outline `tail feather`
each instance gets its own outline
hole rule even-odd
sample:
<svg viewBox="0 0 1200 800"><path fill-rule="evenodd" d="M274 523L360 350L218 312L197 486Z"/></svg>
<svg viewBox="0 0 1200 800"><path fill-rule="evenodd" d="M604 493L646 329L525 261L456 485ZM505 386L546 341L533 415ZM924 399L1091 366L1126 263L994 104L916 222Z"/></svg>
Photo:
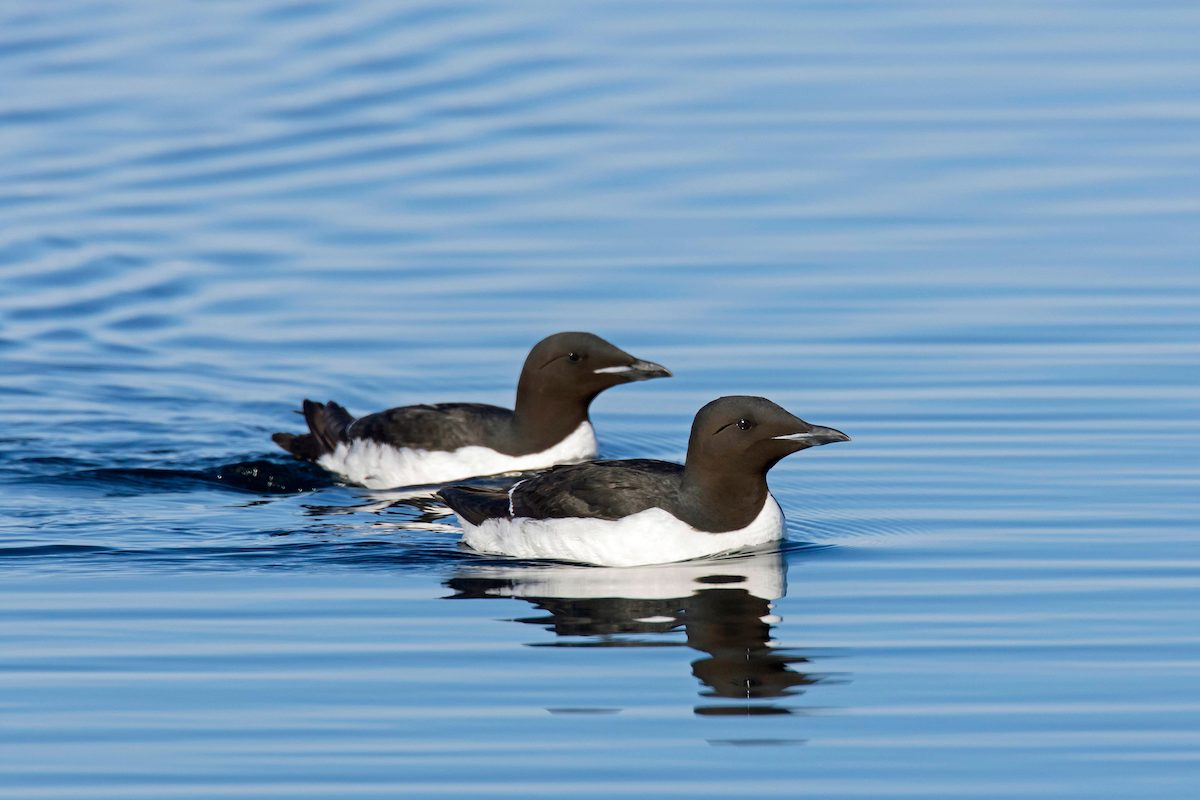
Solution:
<svg viewBox="0 0 1200 800"><path fill-rule="evenodd" d="M275 433L272 438L278 445L298 458L315 461L323 455L336 449L338 443L346 440L346 434L350 425L354 422L354 417L343 407L332 401L322 404L306 399L303 404L303 414L310 430L308 434Z"/></svg>
<svg viewBox="0 0 1200 800"><path fill-rule="evenodd" d="M503 490L479 488L463 486L449 486L436 493L461 519L473 525L477 525L490 518L503 518L509 516L509 498L507 492Z"/></svg>
<svg viewBox="0 0 1200 800"><path fill-rule="evenodd" d="M295 434L280 432L272 435L271 439L283 449L299 459L315 461L323 454L319 444L311 434Z"/></svg>
<svg viewBox="0 0 1200 800"><path fill-rule="evenodd" d="M354 419L345 408L332 401L322 404L306 399L303 404L303 412L311 433L319 444L323 453L333 451L339 442L343 441L348 427L353 423Z"/></svg>

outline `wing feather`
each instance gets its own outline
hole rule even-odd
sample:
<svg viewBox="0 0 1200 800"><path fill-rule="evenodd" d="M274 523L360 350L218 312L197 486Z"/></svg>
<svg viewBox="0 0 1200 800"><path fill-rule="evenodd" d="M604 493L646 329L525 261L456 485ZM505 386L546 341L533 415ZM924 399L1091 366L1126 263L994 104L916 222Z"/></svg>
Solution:
<svg viewBox="0 0 1200 800"><path fill-rule="evenodd" d="M456 514L472 524L477 525L490 518L507 517L509 511L508 494L505 490L460 486L443 487L437 494Z"/></svg>
<svg viewBox="0 0 1200 800"><path fill-rule="evenodd" d="M363 438L391 445L432 450L452 450L465 446L491 443L500 439L512 417L512 411L491 405L470 403L446 403L398 407L363 417L354 422L349 431L350 438Z"/></svg>
<svg viewBox="0 0 1200 800"><path fill-rule="evenodd" d="M540 518L577 518L618 519L654 507L669 506L678 494L683 467L674 463L645 459L615 461L600 461L555 467L517 484L511 495L513 516Z"/></svg>

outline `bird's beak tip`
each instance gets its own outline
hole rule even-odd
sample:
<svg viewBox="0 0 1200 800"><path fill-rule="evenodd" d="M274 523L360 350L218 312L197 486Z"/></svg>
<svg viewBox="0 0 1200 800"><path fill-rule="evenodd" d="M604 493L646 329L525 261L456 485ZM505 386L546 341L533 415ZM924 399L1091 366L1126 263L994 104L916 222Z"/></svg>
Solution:
<svg viewBox="0 0 1200 800"><path fill-rule="evenodd" d="M794 441L806 444L810 446L817 446L839 442L848 442L852 440L850 436L836 429L814 425L807 431L773 437L775 440Z"/></svg>

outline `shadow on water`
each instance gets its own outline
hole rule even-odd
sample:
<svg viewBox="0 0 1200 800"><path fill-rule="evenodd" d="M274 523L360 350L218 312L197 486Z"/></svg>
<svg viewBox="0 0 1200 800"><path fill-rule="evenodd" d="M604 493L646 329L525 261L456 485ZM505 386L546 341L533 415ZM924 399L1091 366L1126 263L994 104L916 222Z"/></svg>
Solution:
<svg viewBox="0 0 1200 800"><path fill-rule="evenodd" d="M719 702L702 702L693 709L700 716L781 715L799 713L802 709L773 700L801 695L808 686L829 680L829 676L811 670L812 657L779 648L772 637L772 628L783 620L774 614L774 603L786 595L786 560L780 551L634 568L607 568L564 566L464 566L444 584L454 592L448 599L519 599L545 613L511 620L540 627L555 634L553 641L529 643L534 647L591 648L689 647L700 656L691 662L692 675L705 687L699 696Z"/></svg>
<svg viewBox="0 0 1200 800"><path fill-rule="evenodd" d="M103 468L80 470L52 477L54 483L92 486L111 493L137 495L152 492L175 492L195 488L197 484L212 486L245 493L273 495L302 493L333 486L334 482L326 471L307 462L258 459L195 469L147 468Z"/></svg>

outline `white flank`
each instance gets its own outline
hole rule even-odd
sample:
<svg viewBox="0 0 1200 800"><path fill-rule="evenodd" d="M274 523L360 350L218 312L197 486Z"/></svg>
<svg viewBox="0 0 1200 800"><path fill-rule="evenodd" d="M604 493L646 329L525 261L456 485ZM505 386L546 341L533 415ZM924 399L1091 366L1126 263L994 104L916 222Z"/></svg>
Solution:
<svg viewBox="0 0 1200 800"><path fill-rule="evenodd" d="M544 451L522 456L510 456L482 446L465 446L452 451L436 451L412 448L400 448L359 438L348 444L340 443L336 449L317 460L318 464L350 482L374 489L441 483L472 477L546 468L556 464L576 462L593 457L597 451L597 441L591 424L585 421L562 441Z"/></svg>
<svg viewBox="0 0 1200 800"><path fill-rule="evenodd" d="M486 592L495 597L591 599L603 598L664 599L688 597L702 591L717 588L738 588L762 599L773 600L783 597L787 589L782 554L777 550L728 557L692 560L687 562L602 569L580 566L550 566L546 565L505 567L485 566L466 568L457 573L462 577L499 579L506 582ZM645 621L667 621L671 618L649 617ZM715 576L723 578L720 583L708 581Z"/></svg>
<svg viewBox="0 0 1200 800"><path fill-rule="evenodd" d="M769 494L757 518L743 529L720 533L699 531L658 508L651 508L618 520L578 518L535 519L525 517L487 519L477 526L459 518L464 530L463 543L480 552L530 559L548 559L608 566L632 566L667 563L705 557L765 544L782 538L784 516L776 500Z"/></svg>

